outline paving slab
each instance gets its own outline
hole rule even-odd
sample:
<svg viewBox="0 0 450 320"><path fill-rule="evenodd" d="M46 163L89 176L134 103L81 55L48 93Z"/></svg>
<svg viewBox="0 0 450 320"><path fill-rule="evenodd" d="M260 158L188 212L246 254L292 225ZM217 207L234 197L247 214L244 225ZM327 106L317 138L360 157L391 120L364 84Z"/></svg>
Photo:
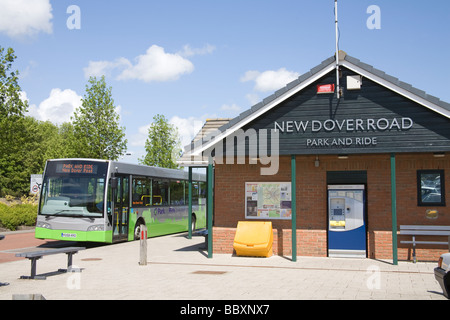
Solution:
<svg viewBox="0 0 450 320"><path fill-rule="evenodd" d="M24 259L0 264L0 282L6 282L10 285L0 287L0 300L11 300L14 295L41 295L47 300L238 300L311 300L315 299L344 300L389 300L393 299L416 300L446 300L439 285L435 279L433 270L437 263L419 262L415 264L401 261L395 266L389 261L358 259L305 257L298 256L296 262L292 262L289 257L274 256L267 258L239 257L228 254L213 254L213 258L208 259L203 237L194 237L188 240L185 233L148 239L147 265L143 266L139 265L140 255L140 241L98 246L80 252L73 256L73 265L83 270L75 273L60 273L56 271L66 266L67 258L65 254L42 257L37 264L37 274L47 275L47 280L27 280L19 278L30 273L30 262Z"/></svg>

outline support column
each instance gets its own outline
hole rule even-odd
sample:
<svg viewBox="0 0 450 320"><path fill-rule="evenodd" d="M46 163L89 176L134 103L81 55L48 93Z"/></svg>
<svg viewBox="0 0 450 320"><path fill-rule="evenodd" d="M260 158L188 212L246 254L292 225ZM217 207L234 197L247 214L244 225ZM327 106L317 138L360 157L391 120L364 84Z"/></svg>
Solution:
<svg viewBox="0 0 450 320"><path fill-rule="evenodd" d="M396 197L396 157L395 153L391 153L390 157L391 177L391 200L392 222L392 244L393 264L398 266L398 259L397 238L397 213L396 206L397 208L396 202L397 198Z"/></svg>
<svg viewBox="0 0 450 320"><path fill-rule="evenodd" d="M295 262L297 261L297 244L296 229L297 231L296 224L296 157L295 155L291 155L291 209L292 231L292 261Z"/></svg>
<svg viewBox="0 0 450 320"><path fill-rule="evenodd" d="M212 226L213 224L213 168L212 159L210 159L208 165L207 173L208 177L207 176L208 184L208 192L207 209L208 213L207 215L208 235L208 258L212 258L213 256L212 238L213 238Z"/></svg>
<svg viewBox="0 0 450 320"><path fill-rule="evenodd" d="M192 194L192 167L189 167L188 170L188 175L189 179L188 186L188 239L192 239Z"/></svg>

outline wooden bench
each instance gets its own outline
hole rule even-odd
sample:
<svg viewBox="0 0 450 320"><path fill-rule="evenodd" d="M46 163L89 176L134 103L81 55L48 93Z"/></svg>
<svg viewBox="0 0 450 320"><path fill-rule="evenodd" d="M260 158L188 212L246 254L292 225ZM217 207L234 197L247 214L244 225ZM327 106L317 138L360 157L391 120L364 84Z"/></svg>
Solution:
<svg viewBox="0 0 450 320"><path fill-rule="evenodd" d="M31 276L21 276L20 279L35 279L44 280L47 278L44 276L36 276L36 268L37 260L44 256L65 253L68 255L67 269L58 269L59 272L81 272L81 270L76 268L72 268L72 256L78 252L86 249L83 247L68 247L64 248L44 250L31 252L20 253L16 254L16 257L22 257L30 259L31 263Z"/></svg>
<svg viewBox="0 0 450 320"><path fill-rule="evenodd" d="M416 254L415 249L417 244L426 244L445 245L449 245L449 251L450 249L450 226L441 226L419 225L400 225L400 235L412 235L412 241L400 241L400 243L405 244L413 244L413 256L414 264L416 261ZM417 241L415 236L447 236L449 237L448 241Z"/></svg>

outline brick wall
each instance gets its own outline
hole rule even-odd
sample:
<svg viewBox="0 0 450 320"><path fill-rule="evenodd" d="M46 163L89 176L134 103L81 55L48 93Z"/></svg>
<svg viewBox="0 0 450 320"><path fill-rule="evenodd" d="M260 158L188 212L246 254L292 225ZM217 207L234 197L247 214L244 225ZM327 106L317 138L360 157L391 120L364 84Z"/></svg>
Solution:
<svg viewBox="0 0 450 320"><path fill-rule="evenodd" d="M388 259L392 258L392 242L390 156L386 154L376 154L372 155L350 155L348 159L339 159L334 155L319 156L320 166L315 168L315 156L297 156L296 162L297 196L297 255L302 256L327 256L327 184L326 177L327 171L347 171L362 170L367 172L367 248L369 258ZM260 165L240 164L231 165L219 164L215 165L214 229L213 233L214 253L233 253L232 245L237 222L245 220L245 182L289 182L291 178L290 156L280 157L278 174L271 176L260 176ZM397 225L406 224L427 224L450 225L450 213L447 207L436 207L439 211L439 218L431 221L425 217L425 210L435 207L417 207L417 170L426 169L445 169L446 199L449 204L450 176L450 157L436 158L431 154L398 154L396 158L397 200ZM291 255L291 220L272 220L274 232L274 254ZM448 252L448 248L430 245L417 251L418 260L436 260L442 252ZM410 246L398 243L398 258L404 260L411 258ZM407 238L398 236L399 241Z"/></svg>

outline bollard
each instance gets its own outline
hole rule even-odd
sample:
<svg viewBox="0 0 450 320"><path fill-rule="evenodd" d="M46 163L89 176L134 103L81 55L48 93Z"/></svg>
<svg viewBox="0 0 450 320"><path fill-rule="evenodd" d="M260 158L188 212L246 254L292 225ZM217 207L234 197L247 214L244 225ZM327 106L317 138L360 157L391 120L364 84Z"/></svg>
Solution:
<svg viewBox="0 0 450 320"><path fill-rule="evenodd" d="M142 224L140 227L141 236L140 237L140 260L139 265L143 266L147 265L147 228L145 224Z"/></svg>

